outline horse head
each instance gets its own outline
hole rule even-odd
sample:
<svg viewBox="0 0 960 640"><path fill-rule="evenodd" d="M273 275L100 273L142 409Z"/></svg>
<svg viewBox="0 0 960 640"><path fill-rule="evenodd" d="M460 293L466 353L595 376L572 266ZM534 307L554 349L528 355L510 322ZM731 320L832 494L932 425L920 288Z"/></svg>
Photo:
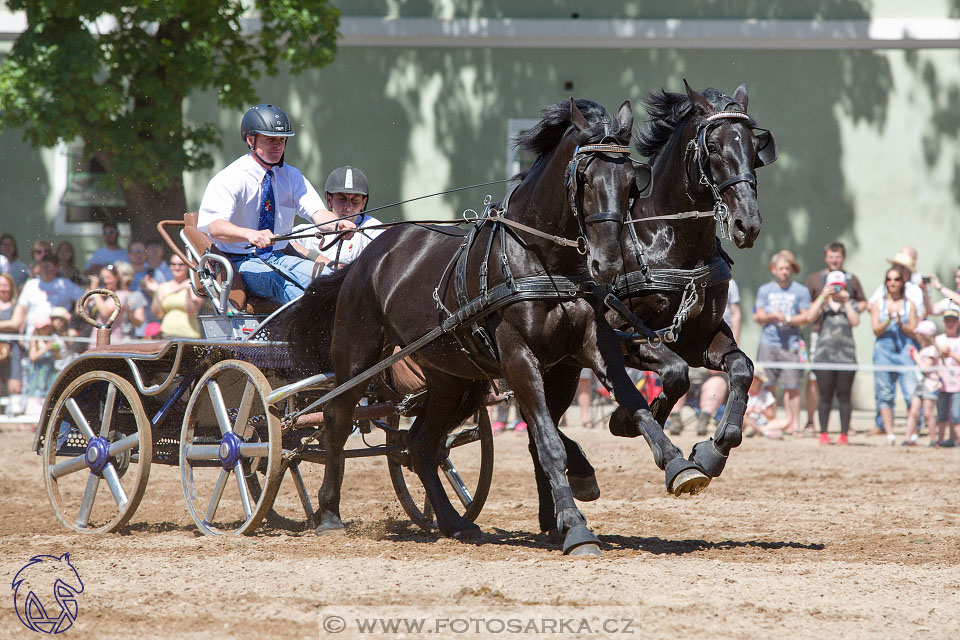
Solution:
<svg viewBox="0 0 960 640"><path fill-rule="evenodd" d="M31 558L28 564L21 568L14 578L12 585L15 595L16 612L23 624L34 631L59 632L70 626L77 615L76 595L83 592L84 586L75 568L70 561L69 553L65 553L61 556L39 555ZM54 601L60 608L51 606Z"/></svg>
<svg viewBox="0 0 960 640"><path fill-rule="evenodd" d="M714 201L714 209L721 226L728 225L730 237L740 249L752 247L760 231L762 221L759 210L755 168L773 163L777 156L776 144L771 132L757 127L754 119L747 114L748 98L745 85L740 85L730 97L712 89L706 89L702 94L694 91L684 79L686 94L692 106L686 157L688 175L695 175L700 189L707 191Z"/></svg>
<svg viewBox="0 0 960 640"><path fill-rule="evenodd" d="M566 172L569 206L577 221L579 232L585 246L580 250L586 254L588 272L599 284L608 284L623 269L623 257L620 249L619 236L631 196L637 196L648 190L652 175L648 165L633 162L628 155L634 119L630 100L624 101L619 108L614 122L605 113L594 122L589 122L571 97L570 104L571 121L577 142Z"/></svg>

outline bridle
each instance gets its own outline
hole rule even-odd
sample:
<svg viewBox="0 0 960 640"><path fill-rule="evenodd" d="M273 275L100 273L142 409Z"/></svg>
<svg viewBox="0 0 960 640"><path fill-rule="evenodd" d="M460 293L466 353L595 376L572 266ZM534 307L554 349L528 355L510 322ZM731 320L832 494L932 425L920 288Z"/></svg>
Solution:
<svg viewBox="0 0 960 640"><path fill-rule="evenodd" d="M583 173L598 153L613 154L623 154L629 159L630 149L628 145L608 144L602 142L598 144L592 144L576 147L572 157L564 171L564 181L567 191L569 205L577 221L580 233L578 250L582 255L586 255L587 236L586 231L587 225L604 222L614 222L621 223L623 219L623 212L615 211L603 211L584 216L578 205L580 181Z"/></svg>
<svg viewBox="0 0 960 640"><path fill-rule="evenodd" d="M712 194L714 201L713 215L719 227L719 236L723 239L731 239L730 230L731 214L729 208L722 200L721 195L724 190L740 182L748 182L756 188L757 182L756 174L752 171L744 172L731 177L719 184L715 182L709 168L709 161L710 153L707 143L707 137L712 130L731 120L750 120L751 116L741 111L728 111L724 110L711 115L698 124L695 136L689 141L685 153L685 160L691 153L699 171L698 183L709 188Z"/></svg>

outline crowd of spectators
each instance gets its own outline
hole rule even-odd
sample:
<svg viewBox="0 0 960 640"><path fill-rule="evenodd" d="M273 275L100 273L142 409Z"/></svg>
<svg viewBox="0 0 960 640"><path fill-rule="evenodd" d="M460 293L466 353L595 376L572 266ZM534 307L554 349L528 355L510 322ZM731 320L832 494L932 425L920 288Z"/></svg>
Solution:
<svg viewBox="0 0 960 640"><path fill-rule="evenodd" d="M77 268L75 247L67 240L55 246L44 240L34 241L28 261L20 257L17 239L9 234L0 234L0 333L10 336L0 340L0 395L6 406L0 409L8 414L38 413L58 372L89 346L92 327L81 321L76 312L76 303L88 290L103 289L111 291L121 301L121 312L112 325L111 342L160 336L167 281L177 282L176 292L183 290L183 277L176 277L165 259L164 246L159 239L133 240L123 249L117 225L107 222L102 226L104 245L95 251L83 270ZM112 295L92 294L86 300L84 312L99 323L106 323L117 306ZM199 336L197 332L178 332L178 326L171 325L163 330L168 336L182 335ZM201 305L194 304L186 310L193 316L184 326L194 324ZM200 300L189 290L194 302Z"/></svg>

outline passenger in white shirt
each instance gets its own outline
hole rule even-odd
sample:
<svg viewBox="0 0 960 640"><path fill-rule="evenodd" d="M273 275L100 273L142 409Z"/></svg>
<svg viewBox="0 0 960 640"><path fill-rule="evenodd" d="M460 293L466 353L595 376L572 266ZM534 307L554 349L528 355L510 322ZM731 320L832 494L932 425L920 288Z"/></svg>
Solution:
<svg viewBox="0 0 960 640"><path fill-rule="evenodd" d="M230 260L243 277L248 290L255 295L276 298L285 303L299 297L313 278L313 262L283 252L289 243L285 240L274 243L274 237L292 231L295 216L299 215L318 225L329 223L339 229L356 228L350 220L341 220L325 207L319 195L298 169L283 163L286 139L294 135L287 115L275 105L260 104L247 111L241 122L241 137L252 152L239 158L216 175L207 186L199 211L198 228L208 233L216 245Z"/></svg>
<svg viewBox="0 0 960 640"><path fill-rule="evenodd" d="M367 178L363 172L350 166L344 166L336 169L328 175L325 185L325 197L327 208L334 212L338 217L352 220L360 231L338 240L331 235L302 239L292 245L309 259L314 260L315 264L335 269L354 261L366 246L382 233L384 229L363 229L383 224L377 218L361 213L366 210L369 196L369 188ZM294 231L307 232L314 230L312 225L300 225ZM324 250L323 246L334 243Z"/></svg>

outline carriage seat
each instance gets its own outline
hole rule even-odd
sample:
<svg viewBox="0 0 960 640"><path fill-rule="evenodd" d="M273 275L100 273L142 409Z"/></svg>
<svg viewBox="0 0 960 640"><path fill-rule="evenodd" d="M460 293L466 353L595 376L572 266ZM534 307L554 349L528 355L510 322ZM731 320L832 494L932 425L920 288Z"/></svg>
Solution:
<svg viewBox="0 0 960 640"><path fill-rule="evenodd" d="M250 293L246 287L241 274L235 270L231 290L229 296L230 303L240 312L254 314L270 314L281 306L281 302L273 298L257 296ZM221 251L215 246L208 235L197 228L198 212L184 213L184 234L198 255L202 255L207 252L222 255ZM201 291L196 273L192 271L191 278L197 290Z"/></svg>

